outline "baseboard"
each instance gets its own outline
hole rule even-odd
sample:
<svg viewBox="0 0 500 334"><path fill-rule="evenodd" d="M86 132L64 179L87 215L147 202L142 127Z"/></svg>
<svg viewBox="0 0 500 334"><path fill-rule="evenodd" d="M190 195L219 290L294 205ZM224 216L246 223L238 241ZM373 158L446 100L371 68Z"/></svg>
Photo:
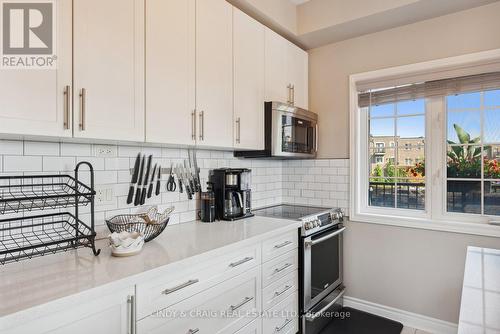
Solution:
<svg viewBox="0 0 500 334"><path fill-rule="evenodd" d="M456 334L458 329L456 324L429 317L382 305L351 297L345 295L344 300L344 306L350 307L400 322L405 326L418 329L435 334Z"/></svg>

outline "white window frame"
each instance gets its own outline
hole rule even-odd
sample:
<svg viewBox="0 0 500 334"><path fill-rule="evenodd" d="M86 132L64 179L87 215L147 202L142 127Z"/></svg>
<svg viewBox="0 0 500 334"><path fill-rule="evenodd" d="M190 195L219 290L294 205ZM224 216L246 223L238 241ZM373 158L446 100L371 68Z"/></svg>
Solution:
<svg viewBox="0 0 500 334"><path fill-rule="evenodd" d="M453 73L454 77L473 74L484 73L486 67L490 71L500 71L500 49L397 67L351 75L349 79L350 91L350 167L351 171L350 196L350 219L356 221L380 224L481 235L500 237L500 226L488 223L492 217L459 213L452 213L446 212L446 128L445 97L426 99L426 131L424 143L426 158L426 187L425 210L420 210L374 207L368 205L369 164L368 129L367 108L358 109L358 84L368 82L380 82L397 84L406 77L429 77L435 79L447 77ZM445 141L440 145L430 145L439 140ZM497 215L495 219L500 220Z"/></svg>

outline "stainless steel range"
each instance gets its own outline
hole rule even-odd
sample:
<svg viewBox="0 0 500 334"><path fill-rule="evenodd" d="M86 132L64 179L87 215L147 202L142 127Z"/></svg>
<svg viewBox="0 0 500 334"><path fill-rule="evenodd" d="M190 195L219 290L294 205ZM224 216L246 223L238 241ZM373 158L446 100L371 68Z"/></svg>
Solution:
<svg viewBox="0 0 500 334"><path fill-rule="evenodd" d="M329 209L317 207L286 205L279 205L254 211L255 215L300 220L302 224L300 235L299 255L300 261L300 290L301 334L312 334L319 333L331 319L331 313L339 310L342 306L342 297L345 291L343 284L343 233L346 229L343 225L344 215L341 209Z"/></svg>

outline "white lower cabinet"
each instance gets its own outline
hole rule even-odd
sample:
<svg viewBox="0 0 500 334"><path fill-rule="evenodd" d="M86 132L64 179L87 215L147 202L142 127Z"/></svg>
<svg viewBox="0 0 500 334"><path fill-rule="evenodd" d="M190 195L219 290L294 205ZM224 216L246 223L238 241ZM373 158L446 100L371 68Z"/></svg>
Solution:
<svg viewBox="0 0 500 334"><path fill-rule="evenodd" d="M267 312L273 316L264 317L263 322L263 334L273 334L277 333L282 334L294 334L298 332L298 314L297 310L298 300L298 295L297 292L295 292L283 301Z"/></svg>
<svg viewBox="0 0 500 334"><path fill-rule="evenodd" d="M49 315L43 316L33 321L27 322L11 329L0 330L1 334L25 334L29 333L46 334L86 334L90 333L95 334L129 334L134 332L135 320L134 312L135 294L135 287L130 287L107 294L105 293L98 297L92 296L89 301L78 296L74 296L74 302L68 302L67 308L59 306L55 308L60 310Z"/></svg>
<svg viewBox="0 0 500 334"><path fill-rule="evenodd" d="M209 334L222 333L227 334L234 333L255 318L261 310L261 287L260 266L234 278L219 284L196 295L162 310L138 322L138 332L151 334L170 333L190 333Z"/></svg>

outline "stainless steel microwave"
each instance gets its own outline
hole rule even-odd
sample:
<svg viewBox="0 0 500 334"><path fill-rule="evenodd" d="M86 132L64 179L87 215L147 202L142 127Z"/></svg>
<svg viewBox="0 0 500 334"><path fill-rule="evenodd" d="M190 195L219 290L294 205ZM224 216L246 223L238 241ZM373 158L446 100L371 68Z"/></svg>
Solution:
<svg viewBox="0 0 500 334"><path fill-rule="evenodd" d="M315 158L317 153L318 145L318 118L316 113L284 103L278 102L265 102L265 106L264 110L265 114L264 121L265 131L265 145L264 150L238 151L233 152L235 157L254 158L279 158L283 159L298 158L302 159L307 158Z"/></svg>

